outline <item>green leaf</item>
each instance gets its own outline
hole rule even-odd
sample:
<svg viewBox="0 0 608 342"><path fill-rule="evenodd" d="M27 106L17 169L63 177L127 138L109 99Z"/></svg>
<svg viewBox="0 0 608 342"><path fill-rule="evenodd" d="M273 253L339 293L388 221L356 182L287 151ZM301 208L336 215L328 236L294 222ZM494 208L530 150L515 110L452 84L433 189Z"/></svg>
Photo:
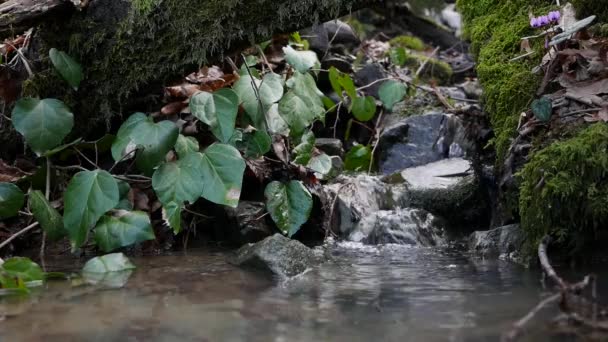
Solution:
<svg viewBox="0 0 608 342"><path fill-rule="evenodd" d="M58 50L52 47L49 52L49 56L52 63L57 70L70 86L76 90L77 90L83 78L83 73L81 65L66 53Z"/></svg>
<svg viewBox="0 0 608 342"><path fill-rule="evenodd" d="M323 95L322 100L323 104L325 109L328 111L335 111L337 105L331 98L324 96Z"/></svg>
<svg viewBox="0 0 608 342"><path fill-rule="evenodd" d="M304 73L315 66L320 64L317 56L315 52L311 51L300 51L294 50L291 46L282 47L285 54L285 60L298 71L301 73Z"/></svg>
<svg viewBox="0 0 608 342"><path fill-rule="evenodd" d="M131 189L130 185L126 182L121 180L117 180L117 182L119 193L119 202L115 208L114 209L132 210L133 208L132 204L128 197L130 197L128 195Z"/></svg>
<svg viewBox="0 0 608 342"><path fill-rule="evenodd" d="M321 117L324 112L324 106L321 98L325 95L317 88L316 82L312 75L295 72L292 77L287 81L287 86L292 89L294 93L304 100L307 105L313 110L319 114L317 116Z"/></svg>
<svg viewBox="0 0 608 342"><path fill-rule="evenodd" d="M312 157L308 163L307 167L313 170L321 176L320 178L324 179L328 175L329 175L332 170L332 159L325 153Z"/></svg>
<svg viewBox="0 0 608 342"><path fill-rule="evenodd" d="M140 211L129 212L121 210L116 216L110 216L106 215L101 218L95 229L95 240L97 245L106 253L121 247L126 247L141 242L155 239L155 237L148 214Z"/></svg>
<svg viewBox="0 0 608 342"><path fill-rule="evenodd" d="M136 127L142 122L148 120L148 117L143 113L137 113L133 114L122 124L117 133L116 138L113 143L111 149L112 156L115 161L116 162L120 161L126 154L132 152L136 147L131 138L131 134ZM131 145L131 148L128 146Z"/></svg>
<svg viewBox="0 0 608 342"><path fill-rule="evenodd" d="M333 90L341 98L343 98L342 89L342 87L340 83L340 77L341 79L340 73L337 68L336 69L333 65L329 70L328 75L329 73L329 80Z"/></svg>
<svg viewBox="0 0 608 342"><path fill-rule="evenodd" d="M244 153L245 157L250 158L258 158L270 151L271 147L271 137L264 131L258 130L252 131L254 132L244 134L243 139L243 143L245 151Z"/></svg>
<svg viewBox="0 0 608 342"><path fill-rule="evenodd" d="M235 124L239 103L239 96L233 90L224 88L213 93L203 92L199 92L190 99L190 107L193 115L209 126L214 136L222 142L227 143L233 135L235 128Z"/></svg>
<svg viewBox="0 0 608 342"><path fill-rule="evenodd" d="M162 218L165 223L173 230L174 234L178 234L181 230L181 215L182 205L174 202L171 202L163 206L162 211Z"/></svg>
<svg viewBox="0 0 608 342"><path fill-rule="evenodd" d="M351 99L353 99L357 97L356 87L355 86L354 82L351 77L347 74L342 74L339 80L340 85Z"/></svg>
<svg viewBox="0 0 608 342"><path fill-rule="evenodd" d="M16 102L12 112L12 121L13 125L18 132L23 135L28 145L39 155L59 145L62 141L69 133L73 126L73 115L65 104L59 100L52 99L21 98Z"/></svg>
<svg viewBox="0 0 608 342"><path fill-rule="evenodd" d="M6 218L11 217L17 215L19 209L23 206L25 197L22 191L15 185L11 183L0 182L0 218Z"/></svg>
<svg viewBox="0 0 608 342"><path fill-rule="evenodd" d="M532 111L535 117L539 120L545 122L550 120L552 112L552 101L546 97L542 97L541 99L537 99L533 101L531 105Z"/></svg>
<svg viewBox="0 0 608 342"><path fill-rule="evenodd" d="M376 104L374 98L370 96L364 97L357 97L353 99L351 106L351 110L355 118L359 121L365 122L370 120L374 117L376 110Z"/></svg>
<svg viewBox="0 0 608 342"><path fill-rule="evenodd" d="M81 143L83 139L82 138L78 138L73 141L69 143L58 146L45 152L40 155L44 157L49 157L63 151L72 146L77 145Z"/></svg>
<svg viewBox="0 0 608 342"><path fill-rule="evenodd" d="M55 208L50 204L41 191L36 190L29 193L29 206L35 218L38 222L51 241L56 241L67 235L63 224L63 218Z"/></svg>
<svg viewBox="0 0 608 342"><path fill-rule="evenodd" d="M392 48L389 50L389 54L391 61L391 63L401 67L404 66L407 61L407 53L404 47L398 47L396 48Z"/></svg>
<svg viewBox="0 0 608 342"><path fill-rule="evenodd" d="M26 282L40 282L44 280L44 273L38 264L25 257L12 257L4 262L0 267L0 284L4 288L15 288L22 287L22 284Z"/></svg>
<svg viewBox="0 0 608 342"><path fill-rule="evenodd" d="M131 132L130 136L133 142L137 145L143 147L143 151L140 151L137 156L136 161L138 168L148 175L152 174L155 167L165 160L166 155L175 145L179 132L177 126L172 122L167 120L156 123L146 120L137 125Z"/></svg>
<svg viewBox="0 0 608 342"><path fill-rule="evenodd" d="M391 111L396 103L402 101L407 92L407 87L401 82L394 80L390 80L383 83L380 87L378 93L380 99L387 110Z"/></svg>
<svg viewBox="0 0 608 342"><path fill-rule="evenodd" d="M306 102L292 91L290 91L280 100L278 109L281 115L290 128L290 133L296 136L301 135L308 126L316 119L317 115Z"/></svg>
<svg viewBox="0 0 608 342"><path fill-rule="evenodd" d="M264 114L269 106L277 102L283 97L283 80L280 75L270 72L265 75L262 81L256 78L252 79L249 75L244 75L234 84L233 89L238 95L244 109L250 118L254 126L259 129L265 129ZM258 98L255 90L259 91L260 102ZM255 82L255 89L252 83ZM262 107L259 106L261 101Z"/></svg>
<svg viewBox="0 0 608 342"><path fill-rule="evenodd" d="M201 165L201 169L203 181L203 190L202 197L212 202L233 207L237 206L240 198L243 176L246 165L238 150L229 145L216 143L208 147L203 154Z"/></svg>
<svg viewBox="0 0 608 342"><path fill-rule="evenodd" d="M346 154L345 159L345 169L353 171L367 171L369 167L371 160L371 150L369 146L363 145L356 145Z"/></svg>
<svg viewBox="0 0 608 342"><path fill-rule="evenodd" d="M270 182L265 189L266 207L272 218L282 232L290 237L293 236L308 219L313 205L312 196L300 181L291 180L287 185L277 181Z"/></svg>
<svg viewBox="0 0 608 342"><path fill-rule="evenodd" d="M314 149L315 143L315 137L313 132L310 131L302 135L301 141L299 145L297 145L293 150L294 155L295 153L294 163L306 166L311 158L312 157L312 153Z"/></svg>
<svg viewBox="0 0 608 342"><path fill-rule="evenodd" d="M182 203L186 202L193 203L202 195L204 186L203 177L201 166L203 156L198 152L192 152L177 161L163 164L155 171L152 177L152 186L162 204L167 204L171 202Z"/></svg>
<svg viewBox="0 0 608 342"><path fill-rule="evenodd" d="M119 201L119 192L117 182L108 172L101 170L83 171L76 174L69 183L64 195L64 216L63 221L73 248L79 247L85 242L90 228L94 226L101 216L111 209L115 208Z"/></svg>
<svg viewBox="0 0 608 342"><path fill-rule="evenodd" d="M197 140L193 137L187 137L181 134L179 134L178 138L175 145L175 149L177 154L180 158L186 155L191 152L199 152L199 144Z"/></svg>
<svg viewBox="0 0 608 342"><path fill-rule="evenodd" d="M288 125L279 112L279 104L272 104L268 110L265 115L269 134L278 134L287 136L291 133Z"/></svg>
<svg viewBox="0 0 608 342"><path fill-rule="evenodd" d="M98 273L119 272L127 270L132 270L136 268L126 256L122 253L112 253L90 259L91 260L87 261L83 268L83 273Z"/></svg>

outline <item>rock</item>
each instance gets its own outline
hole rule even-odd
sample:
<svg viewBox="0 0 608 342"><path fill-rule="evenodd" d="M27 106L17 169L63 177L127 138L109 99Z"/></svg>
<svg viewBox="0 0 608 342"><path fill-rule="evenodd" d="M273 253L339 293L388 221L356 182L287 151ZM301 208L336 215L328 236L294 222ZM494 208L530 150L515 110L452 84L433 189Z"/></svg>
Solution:
<svg viewBox="0 0 608 342"><path fill-rule="evenodd" d="M344 167L344 163L342 159L338 156L331 156L330 158L332 162L332 173L337 176L338 175L343 171Z"/></svg>
<svg viewBox="0 0 608 342"><path fill-rule="evenodd" d="M341 141L342 140L330 138L317 138L315 141L315 147L324 152L330 156L338 156L343 159L344 153L343 145Z"/></svg>
<svg viewBox="0 0 608 342"><path fill-rule="evenodd" d="M307 41L309 42L309 46L310 50L314 51L318 54L320 59L322 58L324 53L330 49L329 40L327 31L324 25L322 24L303 30L302 29L301 35L305 36Z"/></svg>
<svg viewBox="0 0 608 342"><path fill-rule="evenodd" d="M473 173L471 162L461 158L451 158L442 160L425 165L403 170L401 174L408 186L410 206L422 208L447 220L452 224L476 223L487 216L487 202L483 198L478 180Z"/></svg>
<svg viewBox="0 0 608 342"><path fill-rule="evenodd" d="M298 241L290 239L280 234L276 234L254 244L249 244L242 247L237 251L237 256L232 262L239 266L252 268L270 272L281 278L292 277L301 273L307 269L317 264L319 261L312 250Z"/></svg>
<svg viewBox="0 0 608 342"><path fill-rule="evenodd" d="M516 260L521 256L521 252L524 242L523 232L518 224L514 224L496 228L488 231L477 231L472 233L469 238L468 242L469 250L478 255L484 257L504 257L509 259Z"/></svg>
<svg viewBox="0 0 608 342"><path fill-rule="evenodd" d="M337 233L343 236L349 236L355 229L361 220L380 210L390 210L407 206L407 194L405 186L401 184L390 185L381 181L378 177L365 175L358 175L353 177L347 176L341 176L336 179L334 183L328 184L325 188L328 193L328 197L332 202L335 197L336 192L338 192L338 197L337 204L334 215L339 220Z"/></svg>
<svg viewBox="0 0 608 342"><path fill-rule="evenodd" d="M376 81L387 77L387 74L385 70L380 64L376 63L366 65L361 69L355 73L355 81L358 86L365 86L370 84ZM381 85L381 82L379 82L365 89L366 95L372 96L378 99L378 91Z"/></svg>
<svg viewBox="0 0 608 342"><path fill-rule="evenodd" d="M462 18L460 14L456 10L456 4L450 4L445 7L441 12L441 18L444 23L449 27L454 30L456 37L460 37L462 30Z"/></svg>
<svg viewBox="0 0 608 342"><path fill-rule="evenodd" d="M441 222L431 214L424 210L406 208L408 209L384 210L376 211L362 219L355 231L354 229L348 237L349 240L369 244L385 244L390 243L423 246L427 247L441 245L445 243L442 237L442 229Z"/></svg>
<svg viewBox="0 0 608 342"><path fill-rule="evenodd" d="M436 113L409 117L386 128L380 137L377 151L379 170L382 174L390 174L404 169L418 166L433 162L449 157L452 144L458 144L465 153L473 150L473 144L466 139L464 127L459 119L453 115Z"/></svg>
<svg viewBox="0 0 608 342"><path fill-rule="evenodd" d="M463 83L460 86L464 92L467 98L472 99L478 99L482 96L483 92L478 80L468 80Z"/></svg>
<svg viewBox="0 0 608 342"><path fill-rule="evenodd" d="M262 217L266 210L264 202L246 201L240 201L237 208L226 207L225 209L228 219L229 231L230 239L241 245L247 243L257 242L271 235L273 231L272 227L266 219L266 217Z"/></svg>
<svg viewBox="0 0 608 342"><path fill-rule="evenodd" d="M346 23L336 19L324 23L302 31L302 36L306 37L309 43L310 49L318 54L320 61L334 44L347 44L356 45L360 44L360 40L352 28Z"/></svg>

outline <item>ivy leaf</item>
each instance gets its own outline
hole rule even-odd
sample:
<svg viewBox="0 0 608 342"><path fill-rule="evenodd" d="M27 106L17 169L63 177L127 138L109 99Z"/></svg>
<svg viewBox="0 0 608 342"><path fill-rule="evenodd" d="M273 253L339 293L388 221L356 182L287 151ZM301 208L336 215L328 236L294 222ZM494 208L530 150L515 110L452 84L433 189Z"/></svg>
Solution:
<svg viewBox="0 0 608 342"><path fill-rule="evenodd" d="M345 163L344 165L346 170L359 171L368 170L369 166L371 162L371 150L369 146L363 145L356 145L346 154L345 159Z"/></svg>
<svg viewBox="0 0 608 342"><path fill-rule="evenodd" d="M49 52L49 56L52 63L57 70L70 86L76 90L77 90L83 78L83 73L81 65L66 53L58 50L52 47Z"/></svg>
<svg viewBox="0 0 608 342"><path fill-rule="evenodd" d="M59 145L72 129L73 125L73 115L65 104L59 100L55 99L50 99L22 98L16 102L12 112L12 121L13 125L18 132L23 135L28 145L39 155Z"/></svg>
<svg viewBox="0 0 608 342"><path fill-rule="evenodd" d="M290 133L295 136L301 135L308 126L316 119L317 115L306 103L306 102L292 91L290 91L280 100L278 109L281 115L290 128Z"/></svg>
<svg viewBox="0 0 608 342"><path fill-rule="evenodd" d="M403 99L407 92L407 87L401 82L394 80L390 80L383 83L380 87L378 93L380 99L387 110L392 111L395 104L399 102Z"/></svg>
<svg viewBox="0 0 608 342"><path fill-rule="evenodd" d="M299 72L304 73L315 66L320 64L317 56L315 52L311 51L298 51L294 49L290 46L282 47L285 54L285 60Z"/></svg>
<svg viewBox="0 0 608 342"><path fill-rule="evenodd" d="M87 237L89 229L94 226L101 216L111 209L115 208L119 201L119 192L117 182L108 172L101 170L83 171L76 174L69 183L64 195L64 214L63 223L71 242L72 248L80 247L85 241Z"/></svg>
<svg viewBox="0 0 608 342"><path fill-rule="evenodd" d="M330 83L335 93L341 98L343 98L342 89L342 87L340 83L340 72L333 65L329 70L328 74Z"/></svg>
<svg viewBox="0 0 608 342"><path fill-rule="evenodd" d="M308 163L307 167L313 170L321 176L320 178L324 179L328 175L329 175L332 170L332 159L325 153L312 157Z"/></svg>
<svg viewBox="0 0 608 342"><path fill-rule="evenodd" d="M163 206L162 211L162 218L165 223L173 230L174 234L178 234L181 230L181 215L182 205L174 202L171 202Z"/></svg>
<svg viewBox="0 0 608 342"><path fill-rule="evenodd" d="M266 108L279 101L283 96L283 80L281 76L272 72L265 75L262 80L255 78L252 79L249 75L244 75L234 84L233 89L238 95L244 109L250 118L254 126L260 130L265 128L264 115ZM260 98L259 102L256 92L256 88L259 93ZM259 106L261 101L262 108ZM255 83L255 89L252 83Z"/></svg>
<svg viewBox="0 0 608 342"><path fill-rule="evenodd" d="M316 112L318 117L322 117L324 113L324 106L322 100L323 93L318 89L315 80L312 75L295 72L292 77L287 81L287 86L292 89L294 93L300 97L312 110Z"/></svg>
<svg viewBox="0 0 608 342"><path fill-rule="evenodd" d="M22 207L24 203L25 197L22 191L15 185L11 183L0 182L0 218L8 218L17 215L18 211Z"/></svg>
<svg viewBox="0 0 608 342"><path fill-rule="evenodd" d="M44 273L40 266L26 257L12 257L4 262L0 267L0 284L4 288L16 288L21 287L24 282L39 282L44 280Z"/></svg>
<svg viewBox="0 0 608 342"><path fill-rule="evenodd" d="M250 133L246 133L243 137L243 142L245 151L244 153L245 157L250 158L258 158L270 151L271 147L271 137L264 131L256 130Z"/></svg>
<svg viewBox="0 0 608 342"><path fill-rule="evenodd" d="M186 202L193 203L202 195L204 186L203 177L201 170L202 155L197 152L192 152L177 161L163 164L155 171L152 177L152 186L162 204L167 204L171 202L182 203Z"/></svg>
<svg viewBox="0 0 608 342"><path fill-rule="evenodd" d="M35 218L38 222L51 241L56 241L64 237L66 234L63 223L63 218L55 208L50 204L41 191L36 190L29 193L29 206Z"/></svg>
<svg viewBox="0 0 608 342"><path fill-rule="evenodd" d="M533 113L536 118L541 121L545 122L550 120L552 112L552 104L551 100L546 97L542 97L541 99L537 99L532 102L531 107Z"/></svg>
<svg viewBox="0 0 608 342"><path fill-rule="evenodd" d="M308 219L313 206L312 196L300 181L293 180L286 184L276 181L269 183L265 189L266 207L272 218L282 232L290 237L293 236Z"/></svg>
<svg viewBox="0 0 608 342"><path fill-rule="evenodd" d="M192 97L190 101L190 107L193 115L209 126L214 136L222 142L227 143L233 135L235 128L235 124L239 103L239 96L233 90L224 88L213 93L203 92L199 92Z"/></svg>
<svg viewBox="0 0 608 342"><path fill-rule="evenodd" d="M137 167L147 175L152 174L155 167L164 161L166 155L175 145L179 132L178 128L173 122L166 120L156 123L146 120L137 125L131 132L130 137L136 145L143 147L143 151L139 151L136 159Z"/></svg>
<svg viewBox="0 0 608 342"><path fill-rule="evenodd" d="M100 273L119 272L128 270L132 270L136 268L126 256L122 253L112 253L90 259L91 260L87 261L83 268L83 273Z"/></svg>
<svg viewBox="0 0 608 342"><path fill-rule="evenodd" d="M376 104L374 98L370 96L364 97L357 97L353 99L351 106L351 110L355 118L359 121L365 122L370 120L374 117L376 110Z"/></svg>
<svg viewBox="0 0 608 342"><path fill-rule="evenodd" d="M238 150L229 145L216 143L208 147L202 155L201 168L203 183L203 188L202 197L212 202L233 207L237 206L240 198L243 176L246 165Z"/></svg>
<svg viewBox="0 0 608 342"><path fill-rule="evenodd" d="M132 210L133 208L132 204L128 197L129 193L131 189L130 184L126 182L121 180L117 180L117 182L119 193L119 202L115 208L114 209Z"/></svg>
<svg viewBox="0 0 608 342"><path fill-rule="evenodd" d="M315 137L313 132L309 131L302 136L300 144L295 147L293 151L295 155L294 163L306 166L311 158L315 143Z"/></svg>
<svg viewBox="0 0 608 342"><path fill-rule="evenodd" d="M279 113L279 105L275 103L269 109L265 115L269 134L278 134L288 136L290 132L289 126L288 125L283 118Z"/></svg>
<svg viewBox="0 0 608 342"><path fill-rule="evenodd" d="M146 213L139 211L130 212L129 211L119 210L117 216L110 216L106 215L101 218L95 229L95 240L97 245L106 253L121 247L129 246L141 242L149 240L154 240L155 236L150 221L150 217Z"/></svg>
<svg viewBox="0 0 608 342"><path fill-rule="evenodd" d="M179 134L178 138L175 145L175 149L179 158L183 157L189 153L194 152L199 152L199 144L197 140L193 137L187 137L181 134Z"/></svg>
<svg viewBox="0 0 608 342"><path fill-rule="evenodd" d="M128 147L129 147L130 143L133 150L137 147L132 141L131 134L136 127L142 122L148 120L148 117L143 113L138 112L133 114L122 124L117 133L116 138L112 144L111 151L113 159L117 162L121 160L126 154L131 152Z"/></svg>

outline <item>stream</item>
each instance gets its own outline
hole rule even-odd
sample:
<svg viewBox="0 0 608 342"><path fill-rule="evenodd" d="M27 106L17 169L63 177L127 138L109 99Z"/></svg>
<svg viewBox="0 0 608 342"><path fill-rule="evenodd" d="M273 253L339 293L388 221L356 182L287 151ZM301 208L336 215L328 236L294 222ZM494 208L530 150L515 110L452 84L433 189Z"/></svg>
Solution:
<svg viewBox="0 0 608 342"><path fill-rule="evenodd" d="M0 341L65 341L72 340L105 341L369 341L494 341L546 293L541 288L539 272L500 260L482 260L450 248L432 248L391 245L369 246L351 242L340 242L316 248L316 252L324 254L329 261L297 277L282 281L236 267L229 263L232 253L225 251L195 250L171 255L131 259L138 267L124 287L112 289L73 285L65 281L51 281L28 298L4 297L0 303L0 313L4 318L0 325ZM534 341L536 336L547 336L549 324L538 324L525 340ZM50 262L51 270L78 271L73 261L62 260L63 264ZM539 320L552 318L557 312L553 309L540 316Z"/></svg>

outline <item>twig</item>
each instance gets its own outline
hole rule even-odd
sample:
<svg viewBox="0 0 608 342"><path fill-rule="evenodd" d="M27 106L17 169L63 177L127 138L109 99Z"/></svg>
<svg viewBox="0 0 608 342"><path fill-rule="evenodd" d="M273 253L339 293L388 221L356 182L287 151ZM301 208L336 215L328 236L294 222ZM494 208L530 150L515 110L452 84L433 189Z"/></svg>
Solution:
<svg viewBox="0 0 608 342"><path fill-rule="evenodd" d="M258 102L259 110L259 114L264 115L264 107L260 96L258 87L255 82L255 78L254 78L248 65L245 57L242 53L241 55L242 59L248 74L250 76L251 80L251 84ZM255 124L257 125L257 121Z"/></svg>
<svg viewBox="0 0 608 342"><path fill-rule="evenodd" d="M333 127L333 138L335 139L336 137L337 125L339 121L339 119L341 107L343 103L341 100L338 104L338 107L336 111L336 118Z"/></svg>
<svg viewBox="0 0 608 342"><path fill-rule="evenodd" d="M369 166L368 171L368 175L371 174L371 171L374 164L374 155L377 148L381 133L382 133L383 129L382 124L382 120L384 112L382 109L376 122L375 132L374 139L374 146L371 152L371 157Z"/></svg>
<svg viewBox="0 0 608 342"><path fill-rule="evenodd" d="M48 202L50 199L51 177L51 162L50 157L46 156L46 180L45 197ZM45 254L45 250L47 234L43 229L42 241L40 248L39 256L41 263L42 269L46 272Z"/></svg>
<svg viewBox="0 0 608 342"><path fill-rule="evenodd" d="M416 79L424 69L430 60L436 55L440 48L441 47L436 47L429 57L422 63L418 69L415 74Z"/></svg>
<svg viewBox="0 0 608 342"><path fill-rule="evenodd" d="M522 55L520 55L509 60L509 62L517 61L518 60L534 54L535 54L535 51L530 51L532 52L528 52Z"/></svg>
<svg viewBox="0 0 608 342"><path fill-rule="evenodd" d="M89 163L93 166L98 169L100 169L100 167L93 161L87 157L77 148L73 146L72 147L73 149Z"/></svg>
<svg viewBox="0 0 608 342"><path fill-rule="evenodd" d="M603 108L595 107L597 108L592 108L580 110L569 112L560 116L560 117L564 117L578 114L585 113L593 112L601 110Z"/></svg>
<svg viewBox="0 0 608 342"><path fill-rule="evenodd" d="M546 306L554 302L559 300L561 297L561 293L557 293L545 299L538 304L523 317L521 319L514 323L512 329L508 333L503 336L502 341L514 341L521 333L523 327L531 321L538 312Z"/></svg>
<svg viewBox="0 0 608 342"><path fill-rule="evenodd" d="M116 162L108 171L110 174L114 168L120 163L126 159L127 157L131 155L137 151L137 149L134 149L130 151L123 156L122 155L121 159Z"/></svg>
<svg viewBox="0 0 608 342"><path fill-rule="evenodd" d="M380 82L382 82L390 80L397 80L404 81L400 78L396 77L386 77L388 78L384 78L376 80L364 86L357 88L355 89L358 91L368 88Z"/></svg>
<svg viewBox="0 0 608 342"><path fill-rule="evenodd" d="M35 222L33 223L14 234L10 237L1 243L0 244L0 249L1 249L7 245L13 240L19 236L31 230L39 225L39 223L37 222Z"/></svg>
<svg viewBox="0 0 608 342"><path fill-rule="evenodd" d="M562 291L568 289L567 285L557 274L551 265L549 259L547 255L547 247L551 240L550 236L546 235L542 239L539 245L538 250L538 255L540 263L543 269L547 276L553 280L559 286Z"/></svg>
<svg viewBox="0 0 608 342"><path fill-rule="evenodd" d="M191 210L184 207L183 210L187 212L196 216L202 217L208 219L212 218L212 217L201 214L197 212Z"/></svg>

